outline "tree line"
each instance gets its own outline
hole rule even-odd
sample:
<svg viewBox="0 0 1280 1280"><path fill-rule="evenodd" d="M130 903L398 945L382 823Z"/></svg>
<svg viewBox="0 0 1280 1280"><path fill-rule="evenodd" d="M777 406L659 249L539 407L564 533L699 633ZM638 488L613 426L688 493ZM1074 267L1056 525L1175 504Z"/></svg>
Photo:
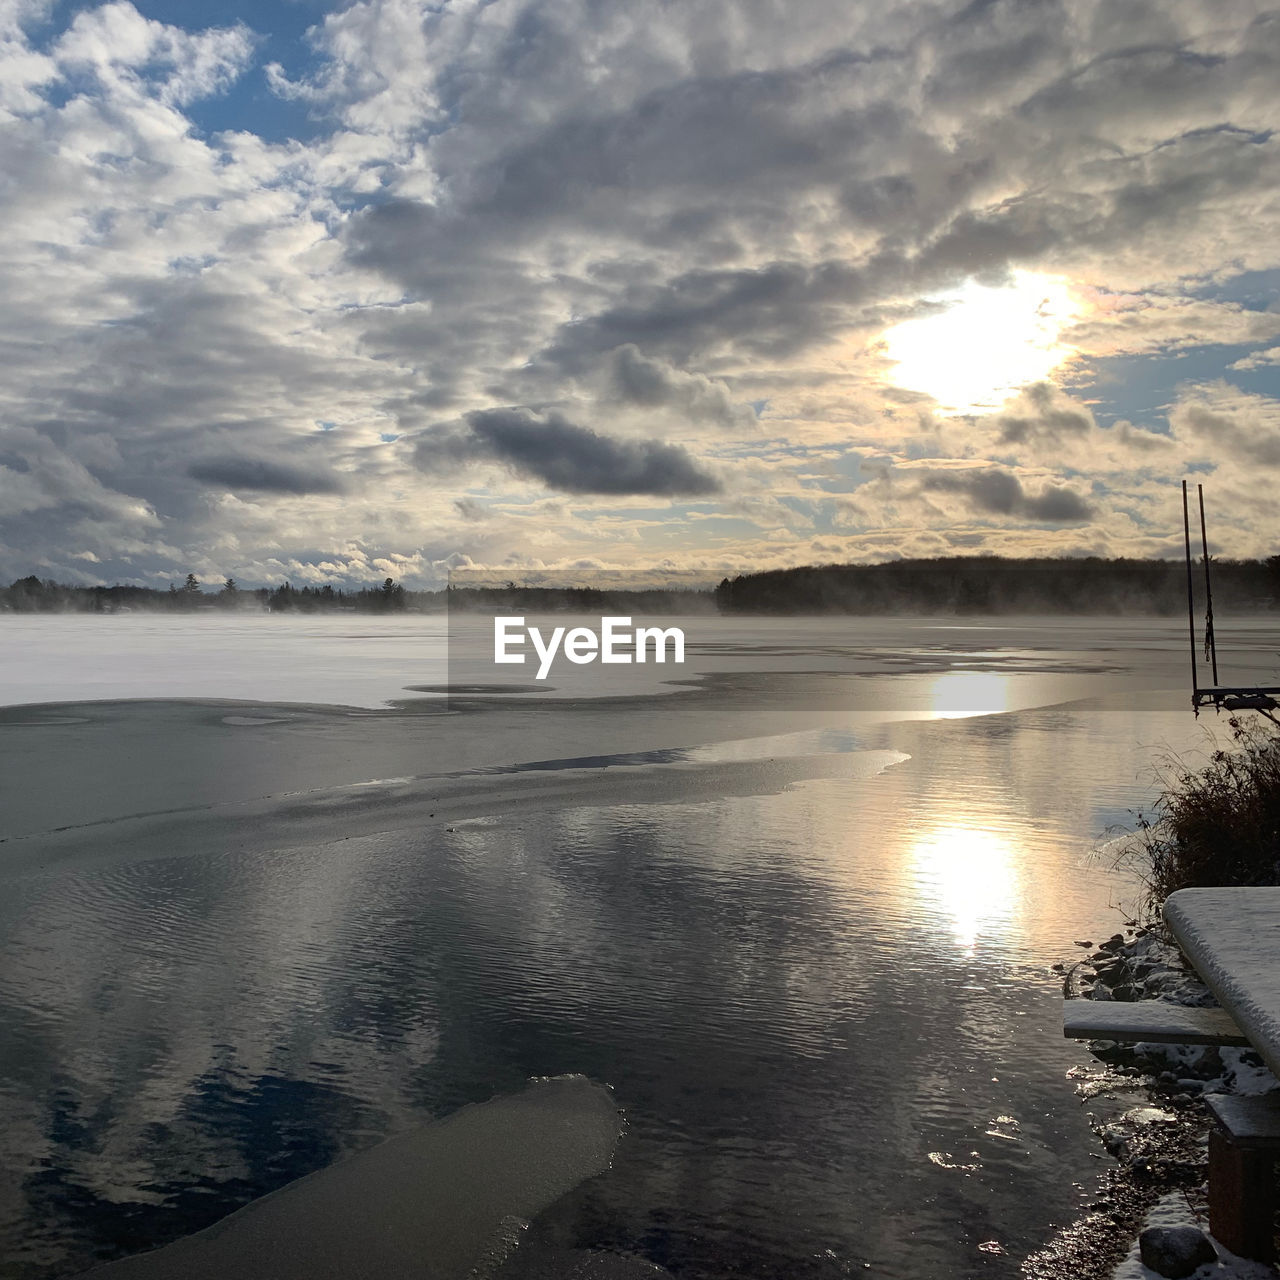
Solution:
<svg viewBox="0 0 1280 1280"><path fill-rule="evenodd" d="M1131 614L1178 615L1186 610L1186 569L1182 561L1090 558L1011 558L972 556L766 570L723 579L713 591L523 587L511 581L502 587L460 587L415 592L392 580L356 589L283 583L275 588L241 588L230 578L218 590L205 590L192 574L165 588L66 585L29 575L0 590L0 612L113 612L135 610L182 612L233 610L310 613L346 610L367 613L463 611L532 613L563 611L638 616L673 613L1006 615L1011 614ZM1280 557L1259 560L1212 560L1214 606L1224 612L1280 609ZM1204 609L1203 567L1192 566L1196 609Z"/></svg>
<svg viewBox="0 0 1280 1280"><path fill-rule="evenodd" d="M260 611L309 613L346 610L367 613L386 613L443 608L443 592L411 592L388 576L381 585L349 590L328 585L295 587L287 581L274 588L241 588L233 578L227 578L221 587L212 591L204 589L193 574L188 574L182 585L171 583L166 590L128 585L98 586L67 585L29 575L0 590L0 612L35 613L109 613L132 611L191 613L202 611Z"/></svg>
<svg viewBox="0 0 1280 1280"><path fill-rule="evenodd" d="M1184 561L1088 558L1011 558L976 556L892 561L878 564L843 564L765 571L723 579L713 593L720 612L780 614L1129 614L1178 615L1187 609L1186 567ZM1280 555L1263 560L1211 560L1214 607L1229 612L1280 609ZM1196 609L1204 608L1204 566L1192 565Z"/></svg>

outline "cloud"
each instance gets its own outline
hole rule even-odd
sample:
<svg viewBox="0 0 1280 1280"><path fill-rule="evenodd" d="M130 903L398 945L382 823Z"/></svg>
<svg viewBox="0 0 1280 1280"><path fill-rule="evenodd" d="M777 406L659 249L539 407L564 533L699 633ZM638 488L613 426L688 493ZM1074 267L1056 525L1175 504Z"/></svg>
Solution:
<svg viewBox="0 0 1280 1280"><path fill-rule="evenodd" d="M1280 345L1263 351L1253 353L1232 363L1229 368L1235 371L1247 371L1280 365Z"/></svg>
<svg viewBox="0 0 1280 1280"><path fill-rule="evenodd" d="M466 415L466 432L441 437L428 435L417 446L418 465L427 467L437 458L455 461L491 458L563 492L590 494L685 496L718 493L721 482L699 466L684 448L652 440L616 440L575 424L553 410L540 416L525 408L479 410Z"/></svg>
<svg viewBox="0 0 1280 1280"><path fill-rule="evenodd" d="M699 374L684 372L664 362L647 357L633 344L627 344L614 351L610 365L610 389L619 403L633 405L645 409L667 409L685 420L703 421L731 428L749 430L755 421L755 413L747 406L735 404L726 383Z"/></svg>
<svg viewBox="0 0 1280 1280"><path fill-rule="evenodd" d="M960 493L977 509L986 514L1007 516L1053 524L1081 523L1092 517L1093 509L1079 494L1064 486L1048 484L1035 494L1027 493L1019 478L1007 471L996 469L946 470L927 474L921 483L925 491Z"/></svg>
<svg viewBox="0 0 1280 1280"><path fill-rule="evenodd" d="M1053 445L1087 436L1097 428L1092 413L1061 396L1052 385L1041 383L1028 388L1017 402L996 417L1000 443L1022 445L1033 439L1038 442Z"/></svg>
<svg viewBox="0 0 1280 1280"><path fill-rule="evenodd" d="M1175 352L1210 344L1248 345L1280 337L1280 312L1244 308L1238 303L1216 302L1204 299L1154 296L1098 296L1099 316L1071 327L1063 337L1072 346L1091 355L1150 354ZM1242 361L1232 365L1232 369L1254 367Z"/></svg>
<svg viewBox="0 0 1280 1280"><path fill-rule="evenodd" d="M198 29L148 18L123 0L61 8L31 0L0 0L0 289L0 577L66 564L144 582L189 570L241 580L376 576L382 563L433 567L457 553L480 563L638 557L655 520L688 557L725 557L726 527L743 564L914 548L1158 551L1175 482L1189 465L1212 465L1219 537L1239 555L1272 548L1262 491L1275 479L1276 367L1280 136L1274 129L1280 18L1246 2L1100 7L1074 0L995 4L720 0L667 9L657 23L621 0L426 6L418 0L345 0L284 56L269 5L244 24ZM926 396L894 386L880 335L972 279L999 285L1014 268L1070 278L1082 306L1062 338L1081 358L985 417L941 419ZM1112 406L1097 361L1125 355L1126 399ZM281 99L256 134L244 124L263 83ZM699 520L677 503L657 521L647 498L697 496ZM304 137L268 133L307 112ZM547 502L547 489L591 499Z"/></svg>
<svg viewBox="0 0 1280 1280"><path fill-rule="evenodd" d="M54 60L71 72L93 74L105 88L123 96L134 94L151 95L167 105L178 106L227 88L245 68L255 41L245 25L194 33L144 17L126 0L119 0L77 13L68 29L53 45Z"/></svg>
<svg viewBox="0 0 1280 1280"><path fill-rule="evenodd" d="M343 492L344 485L336 475L308 471L288 464L257 458L227 456L203 459L191 464L187 473L194 479L231 490L298 495Z"/></svg>
<svg viewBox="0 0 1280 1280"><path fill-rule="evenodd" d="M1241 467L1251 469L1280 467L1280 403L1270 398L1242 393L1225 381L1189 390L1171 412L1170 419L1175 435L1191 446L1197 458L1228 470Z"/></svg>

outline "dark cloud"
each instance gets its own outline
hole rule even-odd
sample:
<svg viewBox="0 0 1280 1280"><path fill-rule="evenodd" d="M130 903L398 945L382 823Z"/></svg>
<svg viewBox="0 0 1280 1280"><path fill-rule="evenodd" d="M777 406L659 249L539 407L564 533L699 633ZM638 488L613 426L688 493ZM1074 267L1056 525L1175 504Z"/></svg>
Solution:
<svg viewBox="0 0 1280 1280"><path fill-rule="evenodd" d="M1073 490L1050 484L1034 495L1025 491L1018 477L1001 468L939 471L929 474L922 483L924 490L959 493L963 495L981 512L1048 523L1077 523L1089 520L1093 508Z"/></svg>
<svg viewBox="0 0 1280 1280"><path fill-rule="evenodd" d="M248 491L300 495L343 492L345 486L336 475L311 471L275 461L239 456L226 456L199 460L188 467L188 475L204 483L234 491Z"/></svg>
<svg viewBox="0 0 1280 1280"><path fill-rule="evenodd" d="M480 522L489 518L489 514L484 505L469 497L465 496L454 501L454 508L463 519L472 522Z"/></svg>
<svg viewBox="0 0 1280 1280"><path fill-rule="evenodd" d="M1091 413L1062 398L1053 386L1041 383L1027 389L1018 406L1019 411L1001 414L997 418L1000 442L1006 444L1025 444L1031 441L1053 443L1086 437L1095 426Z"/></svg>
<svg viewBox="0 0 1280 1280"><path fill-rule="evenodd" d="M783 357L794 355L816 342L825 342L855 321L849 309L867 294L867 272L845 262L829 261L811 265L776 261L756 268L689 271L659 286L641 286L589 319L564 325L543 357L570 373L579 373L595 355L629 344L655 349L680 363L734 347L742 353Z"/></svg>
<svg viewBox="0 0 1280 1280"><path fill-rule="evenodd" d="M755 414L747 408L735 405L725 384L702 375L683 372L663 362L646 357L635 345L628 344L614 352L610 364L610 389L620 402L647 408L664 408L691 419L715 422L725 426L749 426L755 419Z"/></svg>
<svg viewBox="0 0 1280 1280"><path fill-rule="evenodd" d="M671 496L712 494L721 490L719 480L701 468L685 448L653 440L617 440L573 423L555 411L539 415L523 407L475 411L465 416L466 430L427 434L419 443L415 455L420 466L429 467L438 462L455 463L490 458L504 463L519 474L539 480L551 488L574 493Z"/></svg>

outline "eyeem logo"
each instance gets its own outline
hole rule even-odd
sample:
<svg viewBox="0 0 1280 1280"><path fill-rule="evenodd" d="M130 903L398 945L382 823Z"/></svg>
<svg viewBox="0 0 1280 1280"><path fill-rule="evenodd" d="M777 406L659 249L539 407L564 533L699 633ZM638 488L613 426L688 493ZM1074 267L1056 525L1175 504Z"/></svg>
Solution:
<svg viewBox="0 0 1280 1280"><path fill-rule="evenodd" d="M631 631L631 616L602 617L600 632L581 626L568 629L559 625L546 637L538 627L526 627L524 616L494 617L494 663L499 664L524 664L527 658L523 650L527 641L536 653L539 663L536 679L545 680L558 653L562 652L570 662L581 665L597 661L606 664L646 663L648 646L652 645L653 661L665 664L670 644L674 663L684 663L684 632L679 628L639 627Z"/></svg>

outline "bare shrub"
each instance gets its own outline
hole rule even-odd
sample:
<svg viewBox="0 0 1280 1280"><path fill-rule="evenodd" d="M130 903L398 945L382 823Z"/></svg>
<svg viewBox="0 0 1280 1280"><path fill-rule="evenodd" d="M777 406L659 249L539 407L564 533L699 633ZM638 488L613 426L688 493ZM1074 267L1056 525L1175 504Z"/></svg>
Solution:
<svg viewBox="0 0 1280 1280"><path fill-rule="evenodd" d="M1280 885L1280 729L1273 722L1233 718L1229 720L1234 747L1215 750L1206 765L1192 770L1175 762L1150 815L1139 814L1137 829L1119 851L1117 863L1135 871L1143 887L1138 913L1149 920L1158 920L1161 904L1169 894L1186 887Z"/></svg>

